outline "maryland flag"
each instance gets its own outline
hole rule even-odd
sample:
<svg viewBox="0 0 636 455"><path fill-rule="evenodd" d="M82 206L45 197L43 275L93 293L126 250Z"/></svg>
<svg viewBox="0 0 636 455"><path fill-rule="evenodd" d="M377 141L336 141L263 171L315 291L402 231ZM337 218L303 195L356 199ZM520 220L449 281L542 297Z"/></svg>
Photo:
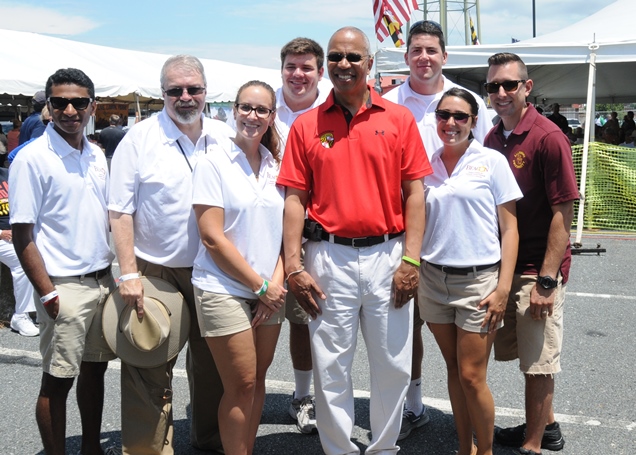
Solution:
<svg viewBox="0 0 636 455"><path fill-rule="evenodd" d="M402 35L401 27L410 20L413 10L418 10L417 0L373 0L373 6L377 39L381 42L390 35L397 48L401 47L405 42Z"/></svg>
<svg viewBox="0 0 636 455"><path fill-rule="evenodd" d="M477 36L472 18L472 17L469 16L469 22L471 34L471 40L473 45L478 45L480 44Z"/></svg>

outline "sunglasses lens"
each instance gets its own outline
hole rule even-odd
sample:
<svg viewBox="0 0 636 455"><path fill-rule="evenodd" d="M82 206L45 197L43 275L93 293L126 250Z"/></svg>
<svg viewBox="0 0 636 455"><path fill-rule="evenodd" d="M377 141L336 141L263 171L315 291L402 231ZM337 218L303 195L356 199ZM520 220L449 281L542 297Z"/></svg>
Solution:
<svg viewBox="0 0 636 455"><path fill-rule="evenodd" d="M188 87L187 90L188 94L192 96L198 95L202 93L206 89L203 87Z"/></svg>
<svg viewBox="0 0 636 455"><path fill-rule="evenodd" d="M504 89L506 92L514 90L518 87L519 81L506 81L502 83L501 84L501 85Z"/></svg>
<svg viewBox="0 0 636 455"><path fill-rule="evenodd" d="M450 113L451 112L438 110L437 112L436 110L436 116L439 120L448 121L451 115Z"/></svg>
<svg viewBox="0 0 636 455"><path fill-rule="evenodd" d="M351 63L356 63L361 61L362 60L362 56L358 54L352 53L348 53L350 54L346 54L346 56L347 60Z"/></svg>
<svg viewBox="0 0 636 455"><path fill-rule="evenodd" d="M59 97L49 97L49 102L50 100L51 105L54 109L59 110L65 109L69 102L70 101L65 98Z"/></svg>
<svg viewBox="0 0 636 455"><path fill-rule="evenodd" d="M327 55L327 57L328 61L336 63L340 62L344 57L345 56L341 53L331 53Z"/></svg>
<svg viewBox="0 0 636 455"><path fill-rule="evenodd" d="M90 98L75 98L70 100L71 103L76 110L83 110L87 108L90 102Z"/></svg>
<svg viewBox="0 0 636 455"><path fill-rule="evenodd" d="M487 93L492 94L497 93L499 90L500 84L498 83L490 82L492 83L488 83L484 84L485 90L486 88Z"/></svg>
<svg viewBox="0 0 636 455"><path fill-rule="evenodd" d="M444 121L448 121L452 116L456 123L462 123L460 124L466 123L471 116L470 114L460 112L452 113L448 111L442 110L436 110L435 113L438 120Z"/></svg>
<svg viewBox="0 0 636 455"><path fill-rule="evenodd" d="M165 92L168 96L173 97L180 97L183 91L183 89L181 88L175 88L171 89L165 90Z"/></svg>
<svg viewBox="0 0 636 455"><path fill-rule="evenodd" d="M77 98L69 99L62 97L50 97L49 100L53 108L57 110L64 110L67 108L68 104L72 105L74 109L79 110L83 110L87 108L91 101L91 98Z"/></svg>

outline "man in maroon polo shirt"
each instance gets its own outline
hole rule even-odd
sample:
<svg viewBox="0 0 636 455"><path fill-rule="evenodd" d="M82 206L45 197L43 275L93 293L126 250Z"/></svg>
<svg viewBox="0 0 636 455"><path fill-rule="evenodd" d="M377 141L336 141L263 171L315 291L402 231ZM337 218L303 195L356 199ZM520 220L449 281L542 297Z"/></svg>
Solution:
<svg viewBox="0 0 636 455"><path fill-rule="evenodd" d="M540 455L540 449L559 450L563 448L564 440L553 413L554 374L560 371L560 357L563 333L563 304L571 260L569 240L574 201L579 197L568 139L553 122L541 116L526 100L533 86L524 63L516 54L499 53L490 57L486 88L492 105L501 120L486 137L485 146L498 150L506 156L524 196L517 204L519 239L519 253L503 327L498 333L495 343L495 360L506 361L519 358L521 370L525 376L526 424L511 428L495 430L495 440L501 444L518 447L518 454Z"/></svg>

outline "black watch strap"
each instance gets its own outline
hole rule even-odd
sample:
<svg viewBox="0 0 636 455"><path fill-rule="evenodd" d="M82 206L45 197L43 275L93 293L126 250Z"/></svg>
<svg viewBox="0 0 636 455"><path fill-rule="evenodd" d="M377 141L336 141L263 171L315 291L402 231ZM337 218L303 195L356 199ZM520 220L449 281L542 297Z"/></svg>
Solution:
<svg viewBox="0 0 636 455"><path fill-rule="evenodd" d="M538 276L537 280L539 284L540 285L545 289L553 289L557 287L558 285L558 280L555 279L550 276Z"/></svg>

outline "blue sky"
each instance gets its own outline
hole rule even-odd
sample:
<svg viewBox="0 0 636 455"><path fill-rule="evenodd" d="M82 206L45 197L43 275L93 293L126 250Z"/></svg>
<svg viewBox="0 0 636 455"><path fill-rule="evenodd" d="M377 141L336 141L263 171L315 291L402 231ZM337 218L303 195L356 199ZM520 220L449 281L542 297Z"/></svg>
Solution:
<svg viewBox="0 0 636 455"><path fill-rule="evenodd" d="M344 25L354 25L365 31L372 40L372 46L389 46L391 42L377 43L374 38L372 0L229 0L187 0L183 1L113 0L102 1L86 0L0 0L0 28L36 32L83 42L115 47L168 54L187 53L203 58L210 58L270 68L279 68L279 50L282 45L297 36L313 38L325 48L332 33ZM511 38L527 39L532 37L532 0L481 0L481 42L485 44L509 43ZM537 35L552 32L590 15L608 5L615 0L536 0ZM455 45L463 44L463 23L459 22L459 16L451 14L449 21L448 44ZM423 18L423 12L416 11L416 19ZM430 19L439 20L434 14ZM434 4L429 0L429 9ZM4 46L14 43L0 43Z"/></svg>

